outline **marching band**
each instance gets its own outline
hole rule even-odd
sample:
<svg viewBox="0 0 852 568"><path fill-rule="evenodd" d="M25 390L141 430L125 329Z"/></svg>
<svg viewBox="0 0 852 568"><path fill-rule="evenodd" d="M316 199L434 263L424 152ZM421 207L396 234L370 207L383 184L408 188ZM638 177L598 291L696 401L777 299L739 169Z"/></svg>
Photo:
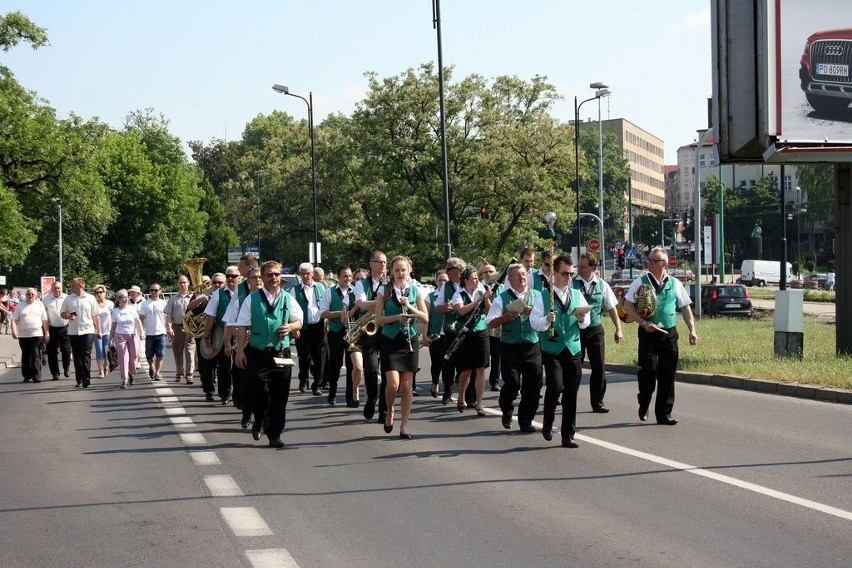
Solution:
<svg viewBox="0 0 852 568"><path fill-rule="evenodd" d="M341 371L345 368L345 407L360 408L360 382L365 384L364 419L372 422L378 405L378 422L389 435L397 427L396 398L401 399L398 427L399 439L412 440L410 421L420 347L427 347L431 363L431 395L445 405L452 401L454 385L458 384L456 406L459 413L473 407L477 417L485 417L484 400L486 372L493 391L498 390L502 426L509 431L516 417L521 433L537 432L533 425L544 385L542 437L552 441L558 403L562 405L561 446L575 449L577 394L581 379L583 358L588 355L592 368L591 402L594 412L605 412L604 395L602 314L609 313L616 325L616 342L623 336L610 287L595 275L595 255L581 255L577 277L571 256L545 251L542 255L542 268L534 270L535 251L527 247L500 273L482 257L480 269L454 256L435 275L436 288L427 292L412 277L412 260L396 255L389 264L382 250L371 253L367 271L343 264L336 270L336 283L329 286L323 280L324 274L309 263L299 265L301 282L288 291L283 288L281 263L267 260L260 268L254 255L244 255L238 264L210 277L200 276L204 258L187 261L191 275L179 277L184 310L154 309L150 299L141 311L148 337L162 335L169 327L156 323L161 319L195 338L204 395L212 402L216 384L221 405L232 403L242 414L240 424L258 441L265 433L270 447L281 448L293 370L295 345L300 392L310 389L313 396L325 395L328 406L336 407ZM158 380L162 353L155 343L147 347L152 379ZM192 383L192 361L186 358L177 375ZM153 284L151 300L167 304L157 297L161 286Z"/></svg>

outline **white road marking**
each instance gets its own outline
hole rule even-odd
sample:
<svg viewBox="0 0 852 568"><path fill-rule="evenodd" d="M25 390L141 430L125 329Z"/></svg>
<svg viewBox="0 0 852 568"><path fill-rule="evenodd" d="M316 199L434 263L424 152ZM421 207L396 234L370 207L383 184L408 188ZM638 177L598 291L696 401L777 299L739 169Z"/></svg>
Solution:
<svg viewBox="0 0 852 568"><path fill-rule="evenodd" d="M175 427L184 428L189 428L195 426L195 424L190 416L169 416L170 420Z"/></svg>
<svg viewBox="0 0 852 568"><path fill-rule="evenodd" d="M230 475L209 475L204 477L204 482L207 486L212 496L217 497L225 497L244 496L244 494L235 481Z"/></svg>
<svg viewBox="0 0 852 568"><path fill-rule="evenodd" d="M267 549L265 550L250 550L246 551L246 555L250 563L253 568L298 568L298 565L286 549Z"/></svg>
<svg viewBox="0 0 852 568"><path fill-rule="evenodd" d="M220 510L225 521L236 536L271 536L273 533L254 507L223 507Z"/></svg>
<svg viewBox="0 0 852 568"><path fill-rule="evenodd" d="M195 465L203 466L210 465L218 465L222 463L214 451L205 450L203 451L189 451L189 454Z"/></svg>
<svg viewBox="0 0 852 568"><path fill-rule="evenodd" d="M160 397L160 404L170 405L173 405L180 404L179 398L176 396L164 396Z"/></svg>
<svg viewBox="0 0 852 568"><path fill-rule="evenodd" d="M164 410L168 415L177 415L186 414L186 410L182 407L165 407Z"/></svg>
<svg viewBox="0 0 852 568"><path fill-rule="evenodd" d="M577 433L575 439L589 443L607 449L654 463L700 476L780 500L821 512L847 520L852 520L852 512L844 510L748 482L691 465L608 442ZM502 412L497 409L484 408L487 413L497 416L502 416ZM541 428L543 424L533 421L534 426Z"/></svg>
<svg viewBox="0 0 852 568"><path fill-rule="evenodd" d="M173 395L173 392L171 388L167 387L154 388L156 396L160 397L161 396L166 396Z"/></svg>
<svg viewBox="0 0 852 568"><path fill-rule="evenodd" d="M205 444L206 440L202 433L178 433L182 441L185 445L196 445Z"/></svg>

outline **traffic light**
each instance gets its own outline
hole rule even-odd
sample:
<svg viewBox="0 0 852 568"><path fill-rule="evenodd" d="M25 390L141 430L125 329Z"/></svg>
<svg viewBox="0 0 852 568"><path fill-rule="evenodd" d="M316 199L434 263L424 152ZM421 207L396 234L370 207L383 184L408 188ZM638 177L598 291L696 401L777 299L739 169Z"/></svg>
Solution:
<svg viewBox="0 0 852 568"><path fill-rule="evenodd" d="M623 269L625 266L625 253L624 249L619 249L618 251L618 255L617 264L618 268Z"/></svg>
<svg viewBox="0 0 852 568"><path fill-rule="evenodd" d="M488 207L486 206L481 206L480 209L480 216L483 220L488 218Z"/></svg>

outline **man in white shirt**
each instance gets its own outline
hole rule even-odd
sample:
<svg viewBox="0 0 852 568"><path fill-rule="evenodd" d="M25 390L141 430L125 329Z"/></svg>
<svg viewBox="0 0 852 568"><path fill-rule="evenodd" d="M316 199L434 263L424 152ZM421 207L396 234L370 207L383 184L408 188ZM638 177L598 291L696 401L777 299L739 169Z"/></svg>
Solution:
<svg viewBox="0 0 852 568"><path fill-rule="evenodd" d="M237 288L240 281L240 274L237 266L228 266L224 274L220 273L213 274L213 283L222 281L222 285L212 292L205 308L206 317L204 338L200 339L210 345L214 332L224 334L225 322L224 317L232 301L237 303ZM241 410L242 400L238 385L234 385L232 394L232 372L231 357L225 354L224 342L217 355L209 361L210 367L203 370L201 375L202 381L202 386L208 401L213 401L213 375L214 369L217 377L218 393L224 406L233 395L234 406Z"/></svg>
<svg viewBox="0 0 852 568"><path fill-rule="evenodd" d="M233 297L223 317L224 324L225 322L223 345L225 356L232 360L235 352L233 345L235 337L238 337L240 329L236 327L237 318L242 305L252 292L263 288L263 282L256 259L252 256L250 262L255 263L248 265L242 262L239 264L240 272L246 279L237 286L237 295ZM252 383L248 379L247 370L232 364L232 376L234 397L239 390L242 411L241 426L244 430L251 423L252 404Z"/></svg>
<svg viewBox="0 0 852 568"><path fill-rule="evenodd" d="M143 302L140 311L140 316L145 328L145 353L148 366L149 377L154 381L160 381L160 372L166 347L167 337L167 331L164 311L167 302L161 298L162 287L159 283L155 282L150 285L149 292L149 299Z"/></svg>
<svg viewBox="0 0 852 568"><path fill-rule="evenodd" d="M360 405L356 402L351 382L352 368L352 361L347 351L348 345L344 339L348 331L347 322L351 322L355 312L355 297L354 290L351 285L352 273L351 266L343 265L337 270L338 284L330 288L323 296L320 303L321 316L328 320L328 359L325 379L329 388L327 401L330 406L335 406L340 371L345 363L347 384L345 389L347 407L356 408Z"/></svg>
<svg viewBox="0 0 852 568"><path fill-rule="evenodd" d="M49 340L47 344L47 352L48 364L53 381L59 380L59 359L58 352L61 353L62 365L65 377L69 377L69 372L71 360L71 347L67 332L68 322L60 316L62 304L67 296L63 291L63 286L61 282L55 281L51 286L49 294L44 298L43 303L48 315L49 333Z"/></svg>
<svg viewBox="0 0 852 568"><path fill-rule="evenodd" d="M325 292L324 285L314 282L314 267L309 263L302 263L299 267L301 283L293 288L290 292L301 308L305 316L304 326L296 337L295 343L298 355L300 390L304 392L308 379L309 370L313 378L311 389L314 396L321 396L320 386L324 379L327 351L327 344L325 330L325 323L321 317L320 303Z"/></svg>
<svg viewBox="0 0 852 568"><path fill-rule="evenodd" d="M86 281L82 277L73 278L71 285L72 294L68 295L63 302L60 315L64 319L69 320L68 331L74 362L76 383L77 387L89 388L90 379L91 353L94 341L95 335L99 338L103 335L101 327L97 302L93 296L85 292Z"/></svg>
<svg viewBox="0 0 852 568"><path fill-rule="evenodd" d="M37 297L37 291L33 288L28 288L26 293L24 302L19 303L12 316L11 329L13 339L18 339L22 354L21 359L21 366L24 382L30 382L37 383L41 382L42 363L41 358L41 346L49 339L48 316L43 304Z"/></svg>

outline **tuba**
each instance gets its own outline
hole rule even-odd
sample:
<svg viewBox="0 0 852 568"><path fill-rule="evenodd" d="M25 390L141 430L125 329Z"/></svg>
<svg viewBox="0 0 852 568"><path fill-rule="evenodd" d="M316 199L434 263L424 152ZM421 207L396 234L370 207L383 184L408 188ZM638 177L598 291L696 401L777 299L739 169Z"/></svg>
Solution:
<svg viewBox="0 0 852 568"><path fill-rule="evenodd" d="M206 322L206 314L203 313L206 306L206 301L192 310L187 310L183 319L184 331L193 338L198 338L203 336L205 332ZM203 291L202 276L203 278L203 266L207 259L202 257L188 260L184 263L189 272L190 284L191 290L197 294Z"/></svg>

